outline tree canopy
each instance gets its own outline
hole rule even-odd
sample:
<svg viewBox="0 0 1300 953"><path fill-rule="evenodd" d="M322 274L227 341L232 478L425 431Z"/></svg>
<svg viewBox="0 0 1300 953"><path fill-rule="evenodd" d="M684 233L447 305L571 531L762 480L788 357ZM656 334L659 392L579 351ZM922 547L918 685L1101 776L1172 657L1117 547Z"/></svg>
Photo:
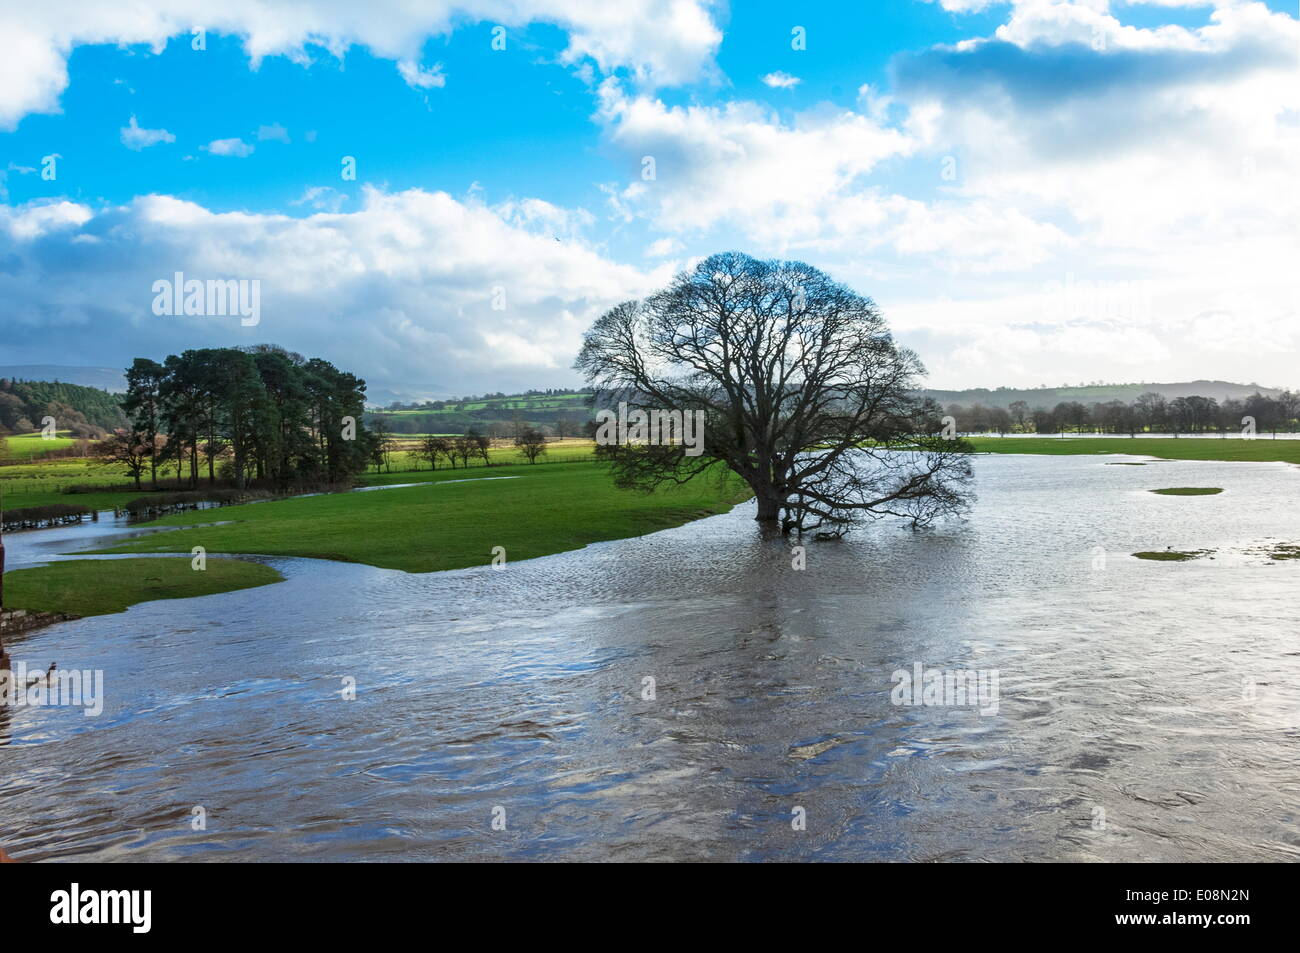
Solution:
<svg viewBox="0 0 1300 953"><path fill-rule="evenodd" d="M215 482L218 459L228 464L232 481L241 489L251 478L279 488L306 481L340 482L365 469L374 438L361 427L366 382L322 359L308 359L270 344L247 348L196 349L169 356L161 363L138 357L127 371L128 389L122 404L130 419L134 443L145 448L154 480L160 465L188 466L190 485L197 485L203 462L210 482Z"/></svg>
<svg viewBox="0 0 1300 953"><path fill-rule="evenodd" d="M905 517L916 526L961 510L967 502L970 472L966 443L939 437L939 407L912 394L924 368L915 353L896 344L877 305L809 265L795 261L761 261L735 251L711 256L644 301L625 301L599 318L587 333L576 365L592 387L594 407L626 406L630 413L702 413L705 427L702 452L681 440L625 439L597 447L597 453L612 466L618 485L650 489L666 482L683 482L725 465L755 490L758 521L780 524L781 530L840 536L853 522L889 514Z"/></svg>

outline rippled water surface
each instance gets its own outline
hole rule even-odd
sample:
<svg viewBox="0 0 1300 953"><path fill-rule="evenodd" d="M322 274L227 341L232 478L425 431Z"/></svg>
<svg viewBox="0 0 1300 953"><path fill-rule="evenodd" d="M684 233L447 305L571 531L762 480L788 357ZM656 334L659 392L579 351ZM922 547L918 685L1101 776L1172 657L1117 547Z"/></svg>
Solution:
<svg viewBox="0 0 1300 953"><path fill-rule="evenodd" d="M1259 550L1271 543L1300 543L1300 467L1176 461L1117 467L1098 457L989 457L977 459L979 499L969 519L919 534L883 521L840 543L809 543L806 571L792 570L789 545L757 531L750 506L666 532L516 564L420 576L340 563L268 557L288 581L260 589L137 606L125 613L55 625L10 645L15 661L104 671L108 701L101 717L55 708L0 711L0 844L20 859L432 860L437 859L1300 860L1300 561L1272 562ZM893 705L891 673L914 665L998 672L999 710ZM7 536L11 568L122 530L104 524ZM1131 551L1214 548L1216 556L1182 564L1134 560ZM1223 486L1219 496L1161 498L1146 491L1167 486ZM191 830L194 807L207 811L207 831ZM345 676L357 679L357 700L342 699ZM806 811L806 830L791 829L794 808ZM491 829L499 806L507 829Z"/></svg>

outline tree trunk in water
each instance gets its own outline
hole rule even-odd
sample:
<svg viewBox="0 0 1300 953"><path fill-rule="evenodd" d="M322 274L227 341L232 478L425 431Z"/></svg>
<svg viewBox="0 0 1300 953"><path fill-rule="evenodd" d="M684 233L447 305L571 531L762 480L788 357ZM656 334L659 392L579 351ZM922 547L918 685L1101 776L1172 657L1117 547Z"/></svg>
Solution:
<svg viewBox="0 0 1300 953"><path fill-rule="evenodd" d="M0 522L0 613L2 613L4 605L3 590L3 584L5 564L5 549L3 541L3 526ZM3 633L0 633L0 672L10 672L10 659L5 649L3 641ZM5 860L2 849L0 851L0 862ZM3 515L0 511L0 520Z"/></svg>
<svg viewBox="0 0 1300 953"><path fill-rule="evenodd" d="M760 491L757 495L758 508L756 520L763 522L774 522L778 521L781 502L776 496L769 493L764 493Z"/></svg>

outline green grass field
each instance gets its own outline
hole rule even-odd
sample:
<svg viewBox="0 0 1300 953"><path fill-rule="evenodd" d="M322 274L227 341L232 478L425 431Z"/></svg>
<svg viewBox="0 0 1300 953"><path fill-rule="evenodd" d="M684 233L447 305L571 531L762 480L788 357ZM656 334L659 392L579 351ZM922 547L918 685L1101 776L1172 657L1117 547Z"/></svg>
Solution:
<svg viewBox="0 0 1300 953"><path fill-rule="evenodd" d="M1252 462L1283 462L1300 464L1300 440L1262 437L1252 440L1237 438L1131 438L1119 436L1115 437L1058 438L1052 437L985 437L967 438L977 451L997 453L1073 455L1123 454L1142 455L1181 460L1210 460Z"/></svg>
<svg viewBox="0 0 1300 953"><path fill-rule="evenodd" d="M47 461L40 460L0 467L0 508L13 509L62 503L79 504L98 509L114 508L147 492L148 480L146 476L143 490L135 490L131 480L120 467L103 467L80 457ZM391 454L391 472L369 469L360 479L367 485L397 482L409 482L430 477L429 464L406 449ZM594 443L589 440L570 439L548 445L548 449L535 466L594 460ZM518 464L523 458L514 446L492 447L488 454L493 466ZM72 494L62 492L64 487L73 486L103 486L102 491ZM470 469L481 470L484 466L481 461L470 461ZM445 461L440 461L437 473L450 472ZM175 471L169 468L163 476L170 480ZM410 435L402 435L401 440L408 440Z"/></svg>
<svg viewBox="0 0 1300 953"><path fill-rule="evenodd" d="M205 571L193 570L190 558L178 559L139 558L118 560L71 560L5 573L5 607L86 616L120 612L137 603L163 599L187 598L265 585L283 580L279 572L261 564L231 559L207 559Z"/></svg>
<svg viewBox="0 0 1300 953"><path fill-rule="evenodd" d="M188 552L198 544L211 553L240 553L310 557L359 562L413 573L490 564L494 546L505 547L507 560L525 559L576 549L593 542L638 536L725 511L752 494L736 477L724 483L699 477L689 484L648 494L616 490L606 469L587 462L382 475L380 482L436 481L430 485L359 493L332 494L223 508L211 518L234 523L152 535L101 552ZM185 512L146 525L191 526L203 516Z"/></svg>
<svg viewBox="0 0 1300 953"><path fill-rule="evenodd" d="M81 504L101 509L111 508L141 494L137 491L114 491L111 487L125 487L133 482L118 468L91 465L86 459L71 458L0 467L0 502L5 510L59 503ZM104 490L81 494L67 494L62 492L63 488L72 485L103 486Z"/></svg>
<svg viewBox="0 0 1300 953"><path fill-rule="evenodd" d="M590 461L594 460L595 441L571 438L563 441L548 444L546 453L539 457L536 467L545 464ZM430 469L428 461L417 456L407 443L408 435L401 435L398 439L403 442L404 449L392 452L390 462L393 471L421 471L428 473ZM491 447L488 453L492 466L517 464L524 460L519 450L512 446ZM484 468L484 463L480 460L470 460L469 468ZM372 466L367 473L366 478L384 474L385 470L377 473ZM439 471L449 468L444 460L439 460Z"/></svg>
<svg viewBox="0 0 1300 953"><path fill-rule="evenodd" d="M0 446L0 460L9 461L28 461L39 457L46 452L71 446L74 442L67 431L60 431L53 437L46 440L40 432L10 435L3 438L3 442Z"/></svg>

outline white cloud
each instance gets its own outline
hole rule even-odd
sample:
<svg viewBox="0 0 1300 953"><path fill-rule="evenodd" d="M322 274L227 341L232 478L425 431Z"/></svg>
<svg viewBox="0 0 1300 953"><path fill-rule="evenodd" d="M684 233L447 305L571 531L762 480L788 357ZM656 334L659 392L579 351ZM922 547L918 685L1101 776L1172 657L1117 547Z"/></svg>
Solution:
<svg viewBox="0 0 1300 953"><path fill-rule="evenodd" d="M286 128L277 122L270 125L260 125L257 134L258 141L277 141L289 144L291 140Z"/></svg>
<svg viewBox="0 0 1300 953"><path fill-rule="evenodd" d="M779 71L775 71L762 76L762 82L772 88L788 89L793 88L802 82L801 78Z"/></svg>
<svg viewBox="0 0 1300 953"><path fill-rule="evenodd" d="M585 209L567 209L539 199L529 198L522 200L508 200L493 206L492 210L504 221L515 227L528 230L537 234L548 234L557 239L579 239L585 229L594 224L595 218ZM480 190L477 185L470 190L475 193Z"/></svg>
<svg viewBox="0 0 1300 953"><path fill-rule="evenodd" d="M91 219L92 211L85 206L68 201L30 203L21 207L0 206L0 230L15 242L27 242L59 231L78 228Z"/></svg>
<svg viewBox="0 0 1300 953"><path fill-rule="evenodd" d="M614 5L606 0L431 0L417 4L401 0L372 0L364 5L341 0L302 0L288 6L268 0L228 0L216 6L206 0L154 0L147 4L98 4L75 0L46 0L38 4L7 3L0 10L0 129L12 129L28 113L55 113L68 82L67 59L76 46L94 44L146 44L161 52L170 37L189 36L192 28L241 36L254 67L266 56L285 55L306 63L308 43L322 46L339 57L351 46L367 47L377 57L416 64L425 39L450 34L455 25L492 23L519 29L531 23L553 24L569 34L562 61L571 65L594 64L605 73L626 68L642 83L671 85L689 82L711 72L722 34L712 20L710 0L625 0Z"/></svg>
<svg viewBox="0 0 1300 953"><path fill-rule="evenodd" d="M213 141L200 148L213 155L244 158L254 153L255 147L239 138L227 138Z"/></svg>
<svg viewBox="0 0 1300 953"><path fill-rule="evenodd" d="M1012 283L943 288L966 299L963 305L914 303L903 312L940 355L930 368L955 383L1032 381L1039 365L1049 381L1077 376L1068 366L1106 368L1114 378L1136 362L1146 379L1217 375L1296 384L1294 369L1300 361L1300 316L1294 284L1294 223L1300 216L1300 127L1300 86L1295 82L1300 24L1253 1L1218 5L1203 27L1163 26L1144 30L1120 23L1103 3L1057 4L1020 2L993 36L908 58L898 65L895 97L909 112L908 130L917 138L919 155L953 155L963 172L943 202L1001 209L1027 223L1053 224L1062 240L1042 245L1045 257L1026 261ZM1067 279L1083 281L1139 281L1151 290L1151 312L1080 324L1026 303L1024 288ZM962 243L979 241L977 228Z"/></svg>
<svg viewBox="0 0 1300 953"><path fill-rule="evenodd" d="M158 129L154 130L141 128L138 124L136 115L131 115L128 126L120 128L120 137L122 144L128 148L137 151L162 142L169 143L174 142L176 137L165 129Z"/></svg>
<svg viewBox="0 0 1300 953"><path fill-rule="evenodd" d="M606 81L597 118L629 162L629 183L607 188L619 217L644 219L670 235L738 245L759 254L798 254L892 304L938 376L947 384L1038 383L1035 368L1087 365L1119 376L1136 361L1151 376L1261 375L1294 383L1300 338L1287 324L1300 321L1293 282L1295 221L1300 218L1300 85L1295 82L1300 23L1250 0L1216 5L1205 26L1136 28L1117 20L1104 0L1075 3L1020 0L995 34L901 58L889 94L862 86L858 111L821 109L785 118L755 103L673 106ZM1078 323L1077 316L1043 315L1039 296L1025 292L1068 277L1097 282L1141 281L1154 292L1150 312ZM1218 323L1225 333L1247 335L1253 356L1232 355L1205 330ZM641 179L638 164L647 155L655 158L655 179ZM938 320L960 314L953 327Z"/></svg>
<svg viewBox="0 0 1300 953"><path fill-rule="evenodd" d="M307 188L299 198L290 202L291 205L307 205L319 211L339 212L349 196L331 187L325 186L313 186Z"/></svg>
<svg viewBox="0 0 1300 953"><path fill-rule="evenodd" d="M963 13L978 12L998 2L1005 2L1005 0L937 0L944 10L951 12Z"/></svg>
<svg viewBox="0 0 1300 953"><path fill-rule="evenodd" d="M788 124L756 103L736 102L720 106L671 107L647 95L630 96L613 79L602 84L599 117L611 142L639 164L645 155L655 159L655 180L640 177L611 196L621 215L645 215L660 229L675 232L701 231L724 223L759 241L782 245L823 236L826 222L849 187L887 158L906 154L912 147L905 136L850 110L815 111L801 114Z"/></svg>
<svg viewBox="0 0 1300 953"><path fill-rule="evenodd" d="M671 237L665 237L652 242L646 249L644 255L649 258L662 258L679 254L686 248L681 241Z"/></svg>
<svg viewBox="0 0 1300 953"><path fill-rule="evenodd" d="M124 206L95 210L69 202L0 209L0 295L6 303L5 349L14 361L33 358L59 339L69 363L123 364L135 354L160 356L188 347L276 342L297 351L324 356L388 389L411 395L572 384L578 375L569 368L583 332L598 315L617 302L662 286L670 275L665 269L644 271L610 262L580 240L555 241L556 224L583 221L584 213L526 200L498 208L421 190L387 193L367 188L362 209L349 213L316 213L305 218L235 212L217 213L192 202L159 195L141 197ZM262 323L249 329L219 317L154 317L151 283L176 271L197 278L259 278L262 290ZM501 289L505 310L492 309L495 290Z"/></svg>
<svg viewBox="0 0 1300 953"><path fill-rule="evenodd" d="M936 152L954 154L964 169L961 195L1068 221L1080 238L1113 251L1154 254L1171 242L1215 242L1237 230L1283 234L1300 209L1293 183L1300 172L1300 133L1293 117L1300 108L1300 86L1295 81L1300 24L1253 2L1215 11L1208 26L1195 30L1173 27L1138 31L1085 7L1034 4L1018 8L994 39L920 57L901 68L899 95L919 118L912 131ZM1095 33L1106 38L1100 51L1083 42Z"/></svg>
<svg viewBox="0 0 1300 953"><path fill-rule="evenodd" d="M418 62L410 60L402 60L397 63L398 72L409 87L417 89L441 88L446 86L446 78L442 71L442 67L440 63L428 68L421 67Z"/></svg>

